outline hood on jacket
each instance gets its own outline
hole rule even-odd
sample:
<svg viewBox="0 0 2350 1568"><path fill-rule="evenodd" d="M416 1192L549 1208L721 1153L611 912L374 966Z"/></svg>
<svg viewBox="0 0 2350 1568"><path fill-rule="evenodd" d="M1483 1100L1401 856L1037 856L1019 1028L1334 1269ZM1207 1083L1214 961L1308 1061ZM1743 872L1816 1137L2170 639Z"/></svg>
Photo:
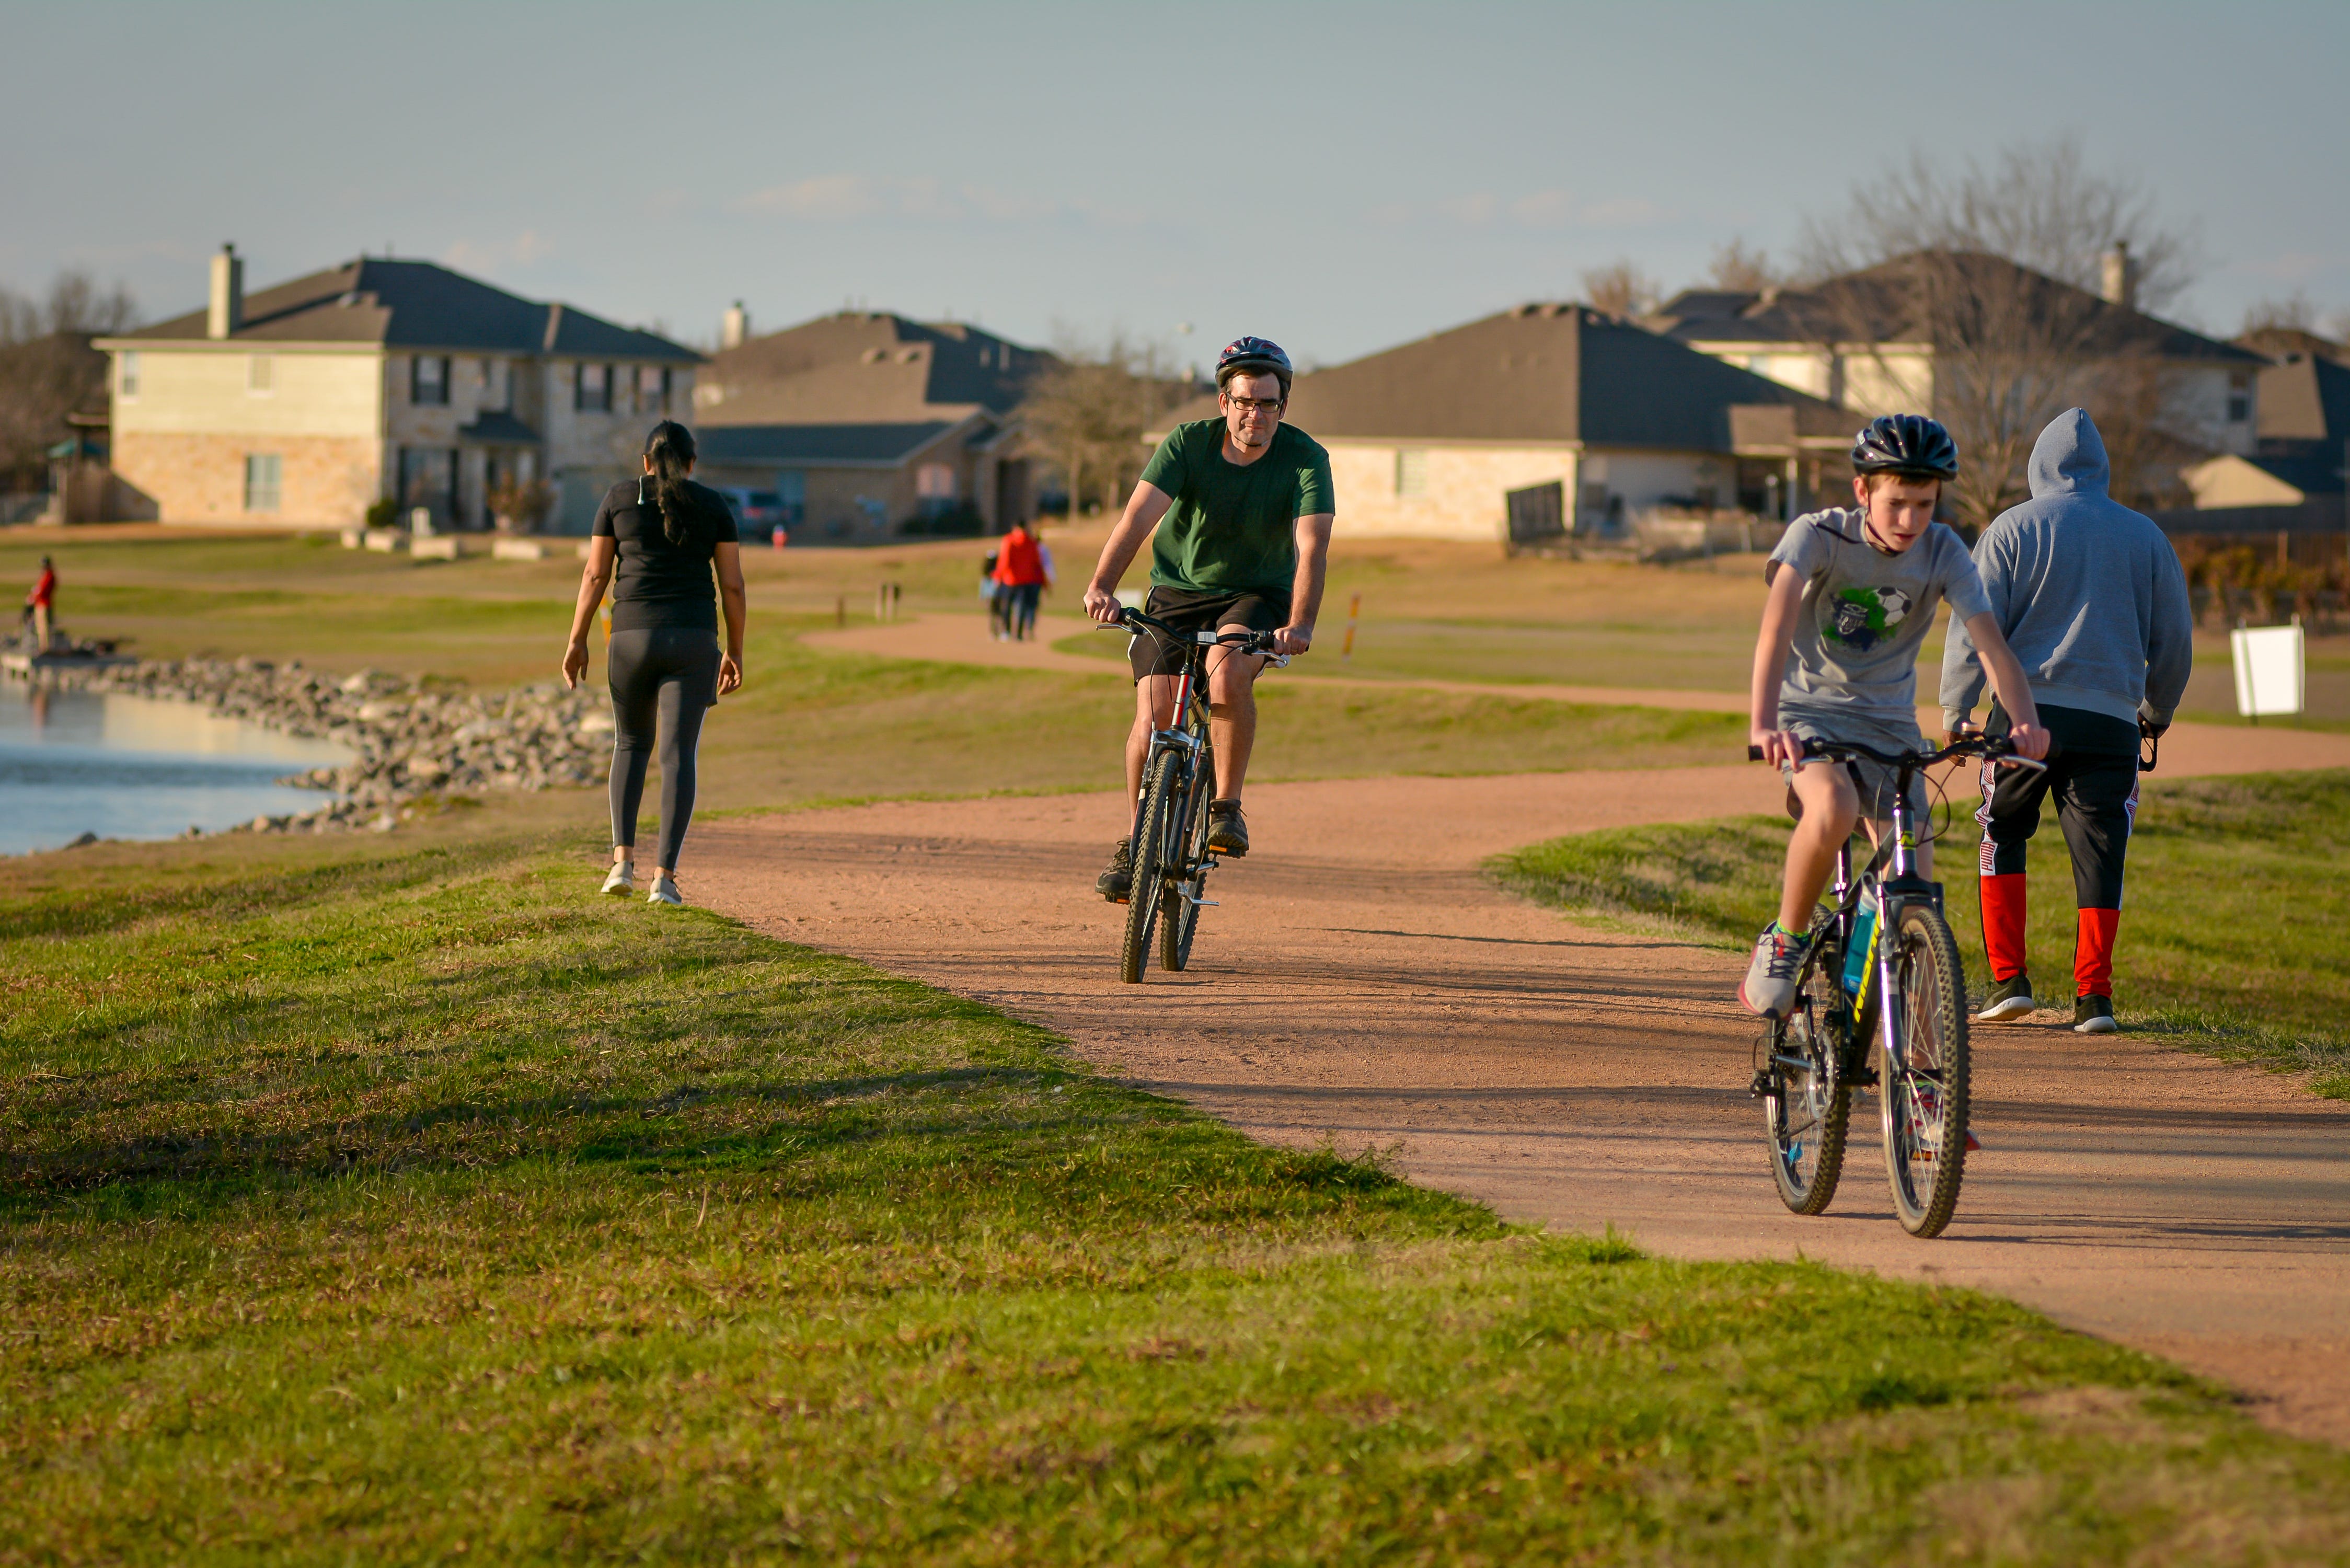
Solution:
<svg viewBox="0 0 2350 1568"><path fill-rule="evenodd" d="M2034 499L2063 493L2107 495L2111 469L2102 439L2086 410L2075 407L2056 417L2038 437L2028 464L2029 491Z"/></svg>

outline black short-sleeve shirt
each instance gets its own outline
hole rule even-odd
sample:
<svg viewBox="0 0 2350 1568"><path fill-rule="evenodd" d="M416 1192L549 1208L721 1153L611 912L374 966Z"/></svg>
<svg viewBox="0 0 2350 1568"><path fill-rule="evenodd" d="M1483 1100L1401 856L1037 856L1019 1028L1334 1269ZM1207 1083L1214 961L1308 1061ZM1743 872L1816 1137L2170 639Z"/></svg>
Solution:
<svg viewBox="0 0 2350 1568"><path fill-rule="evenodd" d="M697 504L697 514L681 545L670 543L650 479L623 481L608 490L595 518L592 535L615 538L618 555L612 596L612 630L663 628L717 628L716 593L711 566L715 544L739 542L737 524L723 495L689 480L686 486Z"/></svg>

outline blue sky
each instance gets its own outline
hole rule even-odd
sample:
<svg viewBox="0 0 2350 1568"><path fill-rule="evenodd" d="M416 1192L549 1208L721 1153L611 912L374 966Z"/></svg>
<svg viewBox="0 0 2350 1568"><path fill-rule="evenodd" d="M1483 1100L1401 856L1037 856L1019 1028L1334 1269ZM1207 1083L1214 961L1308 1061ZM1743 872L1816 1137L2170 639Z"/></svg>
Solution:
<svg viewBox="0 0 2350 1568"><path fill-rule="evenodd" d="M764 329L858 303L977 321L1026 342L1119 327L1196 358L1243 330L1277 338L1301 358L1332 363L1525 299L1574 296L1583 270L1627 255L1669 284L1693 281L1731 236L1784 254L1804 214L1836 212L1853 183L1918 147L1960 158L2021 139L2078 135L2094 167L2142 180L2170 220L2197 232L2205 265L2177 314L2224 332L2253 298L2303 289L2325 311L2350 307L2350 4L1970 4L1319 5L784 5L85 4L5 5L11 89L0 99L0 285L34 291L66 263L129 283L151 318L200 304L205 256L234 239L255 286L374 251L443 261L519 291L704 339L736 296Z"/></svg>

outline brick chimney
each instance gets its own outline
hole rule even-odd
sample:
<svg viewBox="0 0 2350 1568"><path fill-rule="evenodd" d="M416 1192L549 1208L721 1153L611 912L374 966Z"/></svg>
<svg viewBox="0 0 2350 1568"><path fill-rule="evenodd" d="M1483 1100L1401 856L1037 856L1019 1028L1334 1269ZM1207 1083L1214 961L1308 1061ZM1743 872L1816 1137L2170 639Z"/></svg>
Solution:
<svg viewBox="0 0 2350 1568"><path fill-rule="evenodd" d="M226 339L242 327L243 307L242 261L235 254L233 244L224 244L220 254L212 258L211 269L207 335L212 339Z"/></svg>
<svg viewBox="0 0 2350 1568"><path fill-rule="evenodd" d="M732 349L739 348L746 341L749 335L749 317L743 301L738 299L723 316L722 325L721 349Z"/></svg>
<svg viewBox="0 0 2350 1568"><path fill-rule="evenodd" d="M2111 248L2103 254L2100 295L2109 303L2134 309L2138 279L2137 265L2130 255L2126 240L2116 240Z"/></svg>

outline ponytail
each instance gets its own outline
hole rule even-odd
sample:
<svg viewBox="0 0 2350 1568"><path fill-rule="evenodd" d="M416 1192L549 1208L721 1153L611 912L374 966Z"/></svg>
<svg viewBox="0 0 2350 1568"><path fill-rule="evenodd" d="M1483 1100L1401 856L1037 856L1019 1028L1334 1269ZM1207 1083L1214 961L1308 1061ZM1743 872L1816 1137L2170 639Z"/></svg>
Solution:
<svg viewBox="0 0 2350 1568"><path fill-rule="evenodd" d="M672 546L683 545L703 519L703 505L692 493L686 476L697 455L697 446L690 431L680 422L664 420L655 426L648 438L644 454L650 465L649 480L651 496L662 518L664 535ZM640 484L640 504L645 486Z"/></svg>

